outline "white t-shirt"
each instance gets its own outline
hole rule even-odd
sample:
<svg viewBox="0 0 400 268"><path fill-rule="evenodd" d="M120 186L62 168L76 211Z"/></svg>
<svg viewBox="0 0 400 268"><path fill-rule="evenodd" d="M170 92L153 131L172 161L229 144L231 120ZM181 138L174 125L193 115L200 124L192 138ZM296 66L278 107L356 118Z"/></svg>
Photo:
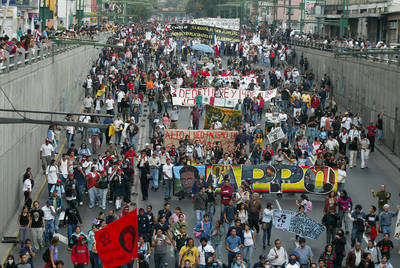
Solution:
<svg viewBox="0 0 400 268"><path fill-rule="evenodd" d="M48 145L44 144L43 143L40 149L41 153L42 151L42 156L51 156L52 152L54 151L54 147L49 143Z"/></svg>
<svg viewBox="0 0 400 268"><path fill-rule="evenodd" d="M124 97L125 95L126 94L122 91L119 91L117 95L117 102L120 103Z"/></svg>
<svg viewBox="0 0 400 268"><path fill-rule="evenodd" d="M114 103L114 100L112 99L107 99L105 102L106 110L111 110L115 107L113 107Z"/></svg>
<svg viewBox="0 0 400 268"><path fill-rule="evenodd" d="M281 113L280 112L279 116L278 116L280 121L286 121L287 119L287 114Z"/></svg>
<svg viewBox="0 0 400 268"><path fill-rule="evenodd" d="M85 100L83 101L85 108L90 108L93 104L93 98L90 97L90 98L87 97L83 99Z"/></svg>
<svg viewBox="0 0 400 268"><path fill-rule="evenodd" d="M65 161L61 159L60 164L60 173L62 174L64 178L67 178L68 174L68 159L65 160Z"/></svg>
<svg viewBox="0 0 400 268"><path fill-rule="evenodd" d="M164 175L164 171L167 175L167 176L172 178L173 176L173 164L170 163L169 165L167 164L166 163L163 167L163 173ZM167 179L166 177L165 179Z"/></svg>
<svg viewBox="0 0 400 268"><path fill-rule="evenodd" d="M114 121L114 125L115 131L120 131L121 124L122 125L125 123L121 120L118 120L118 119Z"/></svg>
<svg viewBox="0 0 400 268"><path fill-rule="evenodd" d="M245 246L249 246L254 245L254 243L252 235L252 230L248 231L250 232L243 231L244 245Z"/></svg>
<svg viewBox="0 0 400 268"><path fill-rule="evenodd" d="M202 265L206 265L205 254L206 253L212 253L212 255L215 251L213 247L211 245L207 244L207 245L203 247L201 246L202 245L198 246L199 256L199 264Z"/></svg>
<svg viewBox="0 0 400 268"><path fill-rule="evenodd" d="M32 184L30 179L26 179L24 182L23 187L23 192L30 191L32 190Z"/></svg>
<svg viewBox="0 0 400 268"><path fill-rule="evenodd" d="M48 179L48 183L51 184L55 184L57 183L58 175L57 177L58 168L56 166L50 165L49 165L46 170L46 174Z"/></svg>
<svg viewBox="0 0 400 268"><path fill-rule="evenodd" d="M52 212L56 212L55 211L54 207L50 205L49 207L46 206L42 207L42 209L44 216L43 215L44 220L54 220L54 215L52 215Z"/></svg>
<svg viewBox="0 0 400 268"><path fill-rule="evenodd" d="M345 183L345 181L347 174L345 170L339 169L338 172L338 183Z"/></svg>

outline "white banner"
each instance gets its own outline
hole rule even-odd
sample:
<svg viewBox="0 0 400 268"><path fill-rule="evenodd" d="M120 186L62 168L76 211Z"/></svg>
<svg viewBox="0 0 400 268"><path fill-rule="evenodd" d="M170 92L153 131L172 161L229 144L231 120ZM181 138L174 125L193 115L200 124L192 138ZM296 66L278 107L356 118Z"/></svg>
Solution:
<svg viewBox="0 0 400 268"><path fill-rule="evenodd" d="M283 132L281 127L279 127L272 129L267 135L267 137L269 141L271 144L274 143L274 142L284 138L285 136L285 134Z"/></svg>
<svg viewBox="0 0 400 268"><path fill-rule="evenodd" d="M265 101L269 101L276 96L276 89L264 91L254 91L244 90L229 88L224 88L217 89L209 87L211 88L172 88L171 93L173 97L173 105L191 106L195 106L195 99L198 95L203 97L203 104L207 104L215 106L226 107L233 107L237 104L239 99L242 100L247 96L251 98L256 97L260 95Z"/></svg>
<svg viewBox="0 0 400 268"><path fill-rule="evenodd" d="M191 20L191 23L201 25L215 27L232 30L238 31L240 28L240 19L238 18L232 18L228 19L224 18L197 18L199 19L195 19Z"/></svg>
<svg viewBox="0 0 400 268"><path fill-rule="evenodd" d="M395 227L394 238L398 240L399 238L400 240L400 212L397 217L396 223Z"/></svg>

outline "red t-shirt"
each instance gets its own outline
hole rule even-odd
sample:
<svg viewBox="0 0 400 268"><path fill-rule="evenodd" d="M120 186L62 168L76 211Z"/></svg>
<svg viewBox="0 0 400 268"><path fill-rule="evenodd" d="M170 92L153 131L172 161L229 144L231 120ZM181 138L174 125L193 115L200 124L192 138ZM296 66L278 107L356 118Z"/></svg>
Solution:
<svg viewBox="0 0 400 268"><path fill-rule="evenodd" d="M90 173L87 176L88 185L88 189L89 189L95 186L97 180L99 176L97 173L88 172Z"/></svg>

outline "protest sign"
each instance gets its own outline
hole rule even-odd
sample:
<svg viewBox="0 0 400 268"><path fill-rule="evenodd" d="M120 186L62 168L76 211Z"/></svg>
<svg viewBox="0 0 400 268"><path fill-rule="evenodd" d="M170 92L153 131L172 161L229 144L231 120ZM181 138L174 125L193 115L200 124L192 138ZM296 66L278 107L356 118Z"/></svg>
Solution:
<svg viewBox="0 0 400 268"><path fill-rule="evenodd" d="M200 175L206 176L205 175L205 169L206 169L205 165L200 165L196 166L173 166L175 194L182 190L186 193L190 193L192 190L193 183L194 183L197 178L198 180Z"/></svg>
<svg viewBox="0 0 400 268"><path fill-rule="evenodd" d="M270 143L271 144L279 140L284 138L285 136L285 134L283 132L281 127L276 127L278 128L273 128L267 135L267 137Z"/></svg>
<svg viewBox="0 0 400 268"><path fill-rule="evenodd" d="M217 27L219 28L232 30L239 31L240 27L240 19L238 18L196 18L198 19L194 19L190 22L193 24L209 26L213 27Z"/></svg>
<svg viewBox="0 0 400 268"><path fill-rule="evenodd" d="M202 25L194 24L172 24L166 28L168 28L168 33L167 31L168 36L173 37L186 37L201 38L205 39L212 40L214 35L218 41L234 42L240 42L240 31L233 30L214 27Z"/></svg>
<svg viewBox="0 0 400 268"><path fill-rule="evenodd" d="M394 238L398 240L399 238L400 240L400 212L397 217L396 223L395 227Z"/></svg>
<svg viewBox="0 0 400 268"><path fill-rule="evenodd" d="M194 106L196 102L195 101L196 96L203 96L203 104L208 104L212 106L225 107L233 107L237 104L239 99L242 100L247 96L253 98L259 96L263 97L264 101L269 101L276 96L276 89L269 90L263 91L256 91L244 90L229 88L215 88L210 87L206 88L172 88L171 93L173 97L173 104L181 106Z"/></svg>
<svg viewBox="0 0 400 268"><path fill-rule="evenodd" d="M135 209L126 215L109 224L105 227L95 232L96 248L99 256L105 268L112 268L130 263L133 259L138 257L138 231L137 210Z"/></svg>
<svg viewBox="0 0 400 268"><path fill-rule="evenodd" d="M274 210L273 224L275 228L288 232L290 232L298 235L301 237L317 240L321 233L325 230L324 226L303 214L300 214L292 211L284 210Z"/></svg>
<svg viewBox="0 0 400 268"><path fill-rule="evenodd" d="M327 166L301 167L283 164L277 164L269 165L262 164L258 165L215 165L207 166L206 171L206 177L216 188L223 186L223 177L228 176L232 179L231 184L240 187L242 180L249 180L250 184L254 192L285 193L299 193L328 194L329 192L337 190L337 170Z"/></svg>
<svg viewBox="0 0 400 268"><path fill-rule="evenodd" d="M268 113L264 114L266 115L266 121L271 124L276 124L280 123L280 121L278 113Z"/></svg>
<svg viewBox="0 0 400 268"><path fill-rule="evenodd" d="M229 109L216 107L208 105L206 107L205 121L204 124L204 129L209 129L211 128L213 123L217 121L219 121L222 125L222 129L229 130L235 130L239 126L241 122L242 112L238 110Z"/></svg>
<svg viewBox="0 0 400 268"><path fill-rule="evenodd" d="M302 138L298 140L298 145L300 150L304 153L304 152L308 152L309 148L309 146L307 138Z"/></svg>
<svg viewBox="0 0 400 268"><path fill-rule="evenodd" d="M220 141L224 150L225 151L229 150L233 148L235 139L238 133L237 131L213 130L185 130L169 129L165 129L164 134L165 147L169 148L174 144L177 149L180 140L185 140L185 139L194 144L197 139L204 147L208 144L214 143Z"/></svg>

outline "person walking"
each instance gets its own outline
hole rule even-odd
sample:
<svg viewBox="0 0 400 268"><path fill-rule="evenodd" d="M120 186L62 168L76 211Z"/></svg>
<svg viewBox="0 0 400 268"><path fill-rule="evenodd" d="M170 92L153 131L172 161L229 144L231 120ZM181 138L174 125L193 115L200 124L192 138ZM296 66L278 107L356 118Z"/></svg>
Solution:
<svg viewBox="0 0 400 268"><path fill-rule="evenodd" d="M251 227L247 224L243 225L245 226L243 232L243 259L249 267L252 267L252 263L253 255L254 252L257 248L256 240L255 238L254 231L249 228Z"/></svg>
<svg viewBox="0 0 400 268"><path fill-rule="evenodd" d="M46 205L42 207L44 221L45 223L44 229L45 227L44 235L45 245L49 245L52 240L55 229L55 225L54 223L56 212L52 202L50 199L46 201Z"/></svg>
<svg viewBox="0 0 400 268"><path fill-rule="evenodd" d="M173 169L174 165L171 163L171 159L169 158L166 159L166 164L163 165L163 170L164 180L166 184L165 187L165 192L164 197L165 201L169 201L171 199L171 195L173 191Z"/></svg>
<svg viewBox="0 0 400 268"><path fill-rule="evenodd" d="M224 244L223 239L225 235L225 230L221 221L217 220L211 230L210 238L211 244L215 250L217 256L222 256L222 245Z"/></svg>
<svg viewBox="0 0 400 268"><path fill-rule="evenodd" d="M389 211L390 205L386 204L383 206L383 210L379 215L379 223L380 231L384 234L389 234L390 236L392 229L392 218L397 217L398 214L400 209L400 204L397 208L397 211L394 213Z"/></svg>
<svg viewBox="0 0 400 268"><path fill-rule="evenodd" d="M241 238L236 234L236 228L232 228L230 232L230 235L226 238L225 243L225 249L227 250L228 256L228 267L232 267L231 266L237 253L240 253L240 250L243 246Z"/></svg>
<svg viewBox="0 0 400 268"><path fill-rule="evenodd" d="M257 235L259 232L259 223L260 215L262 211L262 204L260 199L259 201L259 194L257 193L253 193L253 198L250 200L248 208L249 213L248 214L248 220L250 228L257 231Z"/></svg>
<svg viewBox="0 0 400 268"><path fill-rule="evenodd" d="M267 204L266 208L264 208L262 216L263 239L263 248L265 251L266 245L266 239L267 241L267 245L270 246L271 233L272 227L272 223L274 212L272 203L267 203Z"/></svg>
<svg viewBox="0 0 400 268"><path fill-rule="evenodd" d="M322 224L325 226L326 230L327 240L327 244L330 244L333 240L336 234L336 230L340 219L337 213L336 212L334 207L330 207L329 212L324 215L322 219Z"/></svg>
<svg viewBox="0 0 400 268"><path fill-rule="evenodd" d="M75 268L82 268L86 267L89 262L89 252L88 247L83 241L84 237L82 236L81 235L78 239L78 243L74 245L71 251L71 259L73 263Z"/></svg>
<svg viewBox="0 0 400 268"><path fill-rule="evenodd" d="M368 139L367 138L365 134L363 134L360 142L361 158L361 169L367 168L368 166L368 161L370 150L370 140Z"/></svg>
<svg viewBox="0 0 400 268"><path fill-rule="evenodd" d="M267 259L270 260L270 264L274 267L284 267L284 264L288 262L288 255L285 249L282 247L280 239L276 239L274 243L275 246L271 248L268 254Z"/></svg>
<svg viewBox="0 0 400 268"><path fill-rule="evenodd" d="M31 223L29 227L31 228L32 240L32 244L35 251L35 252L39 252L42 247L44 247L44 243L43 236L45 228L44 215L43 210L40 209L39 203L40 202L36 201L33 203L33 207L30 212L31 216Z"/></svg>
<svg viewBox="0 0 400 268"><path fill-rule="evenodd" d="M44 254L43 260L44 259L46 263L45 268L52 268L56 267L56 263L58 260L58 248L59 238L58 236L54 236L51 241L49 248L47 249L48 253L48 256L46 251Z"/></svg>
<svg viewBox="0 0 400 268"><path fill-rule="evenodd" d="M31 216L30 214L27 206L24 206L21 213L18 217L18 221L17 221L19 229L19 234L18 238L20 244L22 248L24 244L26 239L28 239L30 236L30 230L29 226L31 225Z"/></svg>
<svg viewBox="0 0 400 268"><path fill-rule="evenodd" d="M299 237L299 245L295 250L295 251L297 254L300 265L302 268L305 267L305 268L309 266L313 261L313 254L311 249L307 244L306 246L306 242L305 238L301 237L300 239Z"/></svg>

